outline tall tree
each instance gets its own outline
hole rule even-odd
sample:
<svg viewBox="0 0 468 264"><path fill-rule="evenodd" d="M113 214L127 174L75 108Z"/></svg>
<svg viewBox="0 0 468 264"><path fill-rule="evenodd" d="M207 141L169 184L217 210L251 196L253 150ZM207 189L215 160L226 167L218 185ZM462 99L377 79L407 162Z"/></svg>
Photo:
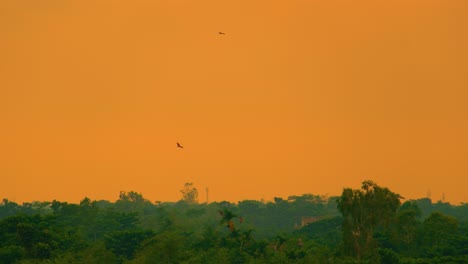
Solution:
<svg viewBox="0 0 468 264"><path fill-rule="evenodd" d="M380 187L375 183L371 181L364 181L360 190L358 189L354 190L349 188L344 189L342 195L338 199L337 206L343 217L343 240L346 252L360 260L363 257L372 253L376 246L374 238L374 234L377 228L386 226L395 215L400 203L401 196L392 192L387 188Z"/></svg>
<svg viewBox="0 0 468 264"><path fill-rule="evenodd" d="M433 257L436 255L441 255L445 249L447 250L451 242L455 239L458 234L458 221L455 217L451 216L445 215L439 212L432 212L429 217L424 220L423 224L423 228L422 243L424 250L429 257Z"/></svg>
<svg viewBox="0 0 468 264"><path fill-rule="evenodd" d="M151 204L151 202L145 199L141 193L139 193L132 191L129 192L121 191L119 195L119 199L117 200L115 204L118 209L127 212L133 212L137 211L142 212L146 206Z"/></svg>
<svg viewBox="0 0 468 264"><path fill-rule="evenodd" d="M394 222L392 226L389 230L391 241L393 248L397 249L401 252L403 252L408 255L414 255L416 250L418 234L420 227L421 223L419 220L420 216L423 214L415 202L406 201L399 209Z"/></svg>
<svg viewBox="0 0 468 264"><path fill-rule="evenodd" d="M222 218L220 222L221 225L225 224L228 229L232 232L235 231L235 226L233 220L233 219L238 216L236 215L232 212L229 210L225 208L223 208L222 212L220 209L219 214L220 214Z"/></svg>
<svg viewBox="0 0 468 264"><path fill-rule="evenodd" d="M182 196L182 200L190 204L197 204L198 202L198 190L194 187L193 183L185 183L184 185L184 189L181 190Z"/></svg>

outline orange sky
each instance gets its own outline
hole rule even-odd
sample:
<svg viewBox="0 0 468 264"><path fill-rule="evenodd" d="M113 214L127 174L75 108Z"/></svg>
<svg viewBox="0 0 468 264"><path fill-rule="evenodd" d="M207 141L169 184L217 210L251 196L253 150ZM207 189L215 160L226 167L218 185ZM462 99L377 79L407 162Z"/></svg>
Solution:
<svg viewBox="0 0 468 264"><path fill-rule="evenodd" d="M0 2L0 196L16 201L57 200L77 202L83 198L116 200L120 190L141 192L148 200L176 201L185 182L194 182L203 201L205 187L210 188L210 200L268 199L306 193L339 195L344 187L358 188L363 180L371 179L407 198L422 198L431 190L433 200L439 200L444 192L447 200L453 203L468 202L468 6L465 0L417 0L373 1L329 0L97 0L46 0L40 1L6 0ZM177 140L186 147L182 150L175 147Z"/></svg>

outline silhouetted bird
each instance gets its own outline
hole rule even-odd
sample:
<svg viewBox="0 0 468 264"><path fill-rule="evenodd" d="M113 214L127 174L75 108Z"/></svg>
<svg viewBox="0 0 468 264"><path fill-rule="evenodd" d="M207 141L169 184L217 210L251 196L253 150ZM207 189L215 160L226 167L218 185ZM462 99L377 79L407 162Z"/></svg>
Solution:
<svg viewBox="0 0 468 264"><path fill-rule="evenodd" d="M226 33L222 32L218 32L218 34L222 35L226 35Z"/></svg>
<svg viewBox="0 0 468 264"><path fill-rule="evenodd" d="M182 148L184 147L177 142L177 146L178 148Z"/></svg>

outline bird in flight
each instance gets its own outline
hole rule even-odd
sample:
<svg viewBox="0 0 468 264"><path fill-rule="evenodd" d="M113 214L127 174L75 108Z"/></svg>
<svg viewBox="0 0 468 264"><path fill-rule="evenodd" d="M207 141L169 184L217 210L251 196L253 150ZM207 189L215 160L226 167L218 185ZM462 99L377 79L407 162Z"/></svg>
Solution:
<svg viewBox="0 0 468 264"><path fill-rule="evenodd" d="M226 35L226 33L222 32L218 32L218 34L222 35Z"/></svg>
<svg viewBox="0 0 468 264"><path fill-rule="evenodd" d="M178 148L182 148L184 147L177 142L177 146Z"/></svg>

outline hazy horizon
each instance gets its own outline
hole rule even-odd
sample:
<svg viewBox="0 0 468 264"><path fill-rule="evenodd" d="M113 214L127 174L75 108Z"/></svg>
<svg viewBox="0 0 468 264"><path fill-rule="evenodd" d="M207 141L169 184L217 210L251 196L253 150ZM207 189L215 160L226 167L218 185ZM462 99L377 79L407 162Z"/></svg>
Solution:
<svg viewBox="0 0 468 264"><path fill-rule="evenodd" d="M34 202L50 202L54 200L61 201L61 202L78 203L87 197L92 200L101 201L103 200L112 202L118 200L120 192L135 192L141 195L145 199L152 203L159 202L167 203L177 202L183 200L183 197L181 193L182 187L177 192L179 196L177 199L169 200L163 200L157 199L157 194L148 194L142 193L136 190L122 190L111 199L107 197L102 197L98 198L87 196L86 195L79 199L75 200L47 199L49 200L17 200L16 198L4 197L0 197L0 199L7 199L11 202L21 203ZM296 196L309 195L309 194L326 198L337 197L341 195L341 193L337 194L321 193L310 193L292 194L285 196L264 197L256 198L248 198L237 200L229 200L220 198L215 200L210 199L211 191L209 189L208 203L225 201L233 203L237 203L241 201L252 200L264 202L274 202L274 198L281 198L286 200L290 197ZM447 196L451 194L441 193L439 198L433 196L431 191L429 189L425 197L407 197L400 193L402 203L405 201L429 198L433 203L442 202L447 202L453 205L459 205L467 202L462 200L458 203L454 203L447 200ZM198 203L202 204L207 202L206 192L206 188L200 188L194 184L193 187L198 191ZM356 187L352 187L354 189L360 189L360 185ZM351 188L349 187L342 187L345 188ZM386 187L385 185L380 187ZM394 191L391 188L390 191Z"/></svg>

